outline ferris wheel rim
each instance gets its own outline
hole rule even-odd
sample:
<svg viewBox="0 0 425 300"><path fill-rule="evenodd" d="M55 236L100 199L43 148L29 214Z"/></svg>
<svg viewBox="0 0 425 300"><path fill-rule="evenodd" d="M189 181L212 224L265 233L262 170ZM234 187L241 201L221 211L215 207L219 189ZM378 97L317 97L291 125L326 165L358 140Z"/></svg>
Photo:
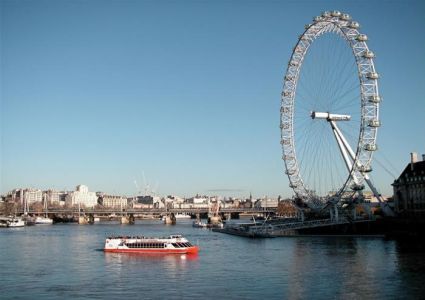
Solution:
<svg viewBox="0 0 425 300"><path fill-rule="evenodd" d="M325 12L320 16L314 18L312 24L306 25L305 31L300 36L292 52L285 75L281 101L281 117L280 121L281 135L281 141L286 171L290 184L297 198L305 201L311 207L323 207L323 202L309 191L301 175L296 153L294 133L294 111L295 97L300 71L311 44L327 32L334 32L344 39L349 45L352 51L358 71L358 77L360 89L360 108L361 118L359 134L355 151L355 158L350 171L345 182L336 195L341 196L349 185L353 191L360 188L364 181L363 174L370 169L373 153L377 148L376 144L377 130L380 124L379 119L379 105L380 99L377 80L379 76L376 71L373 59L374 55L367 45L367 36L358 32L359 24L351 19L349 15L336 11L331 12Z"/></svg>

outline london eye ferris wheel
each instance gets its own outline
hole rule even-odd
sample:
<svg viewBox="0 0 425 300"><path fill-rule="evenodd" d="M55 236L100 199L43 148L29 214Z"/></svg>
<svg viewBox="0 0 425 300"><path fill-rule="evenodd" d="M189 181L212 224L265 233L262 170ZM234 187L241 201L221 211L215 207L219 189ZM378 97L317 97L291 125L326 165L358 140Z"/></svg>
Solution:
<svg viewBox="0 0 425 300"><path fill-rule="evenodd" d="M377 150L376 137L380 126L379 109L381 99L378 88L378 75L374 62L375 54L368 48L368 36L360 32L360 25L347 14L336 11L322 13L313 19L311 24L306 25L304 32L300 35L291 55L284 80L281 102L281 116L280 123L283 158L290 185L298 201L313 209L320 209L331 203L340 203L352 201L368 185L376 197L380 196L369 178L373 154Z"/></svg>

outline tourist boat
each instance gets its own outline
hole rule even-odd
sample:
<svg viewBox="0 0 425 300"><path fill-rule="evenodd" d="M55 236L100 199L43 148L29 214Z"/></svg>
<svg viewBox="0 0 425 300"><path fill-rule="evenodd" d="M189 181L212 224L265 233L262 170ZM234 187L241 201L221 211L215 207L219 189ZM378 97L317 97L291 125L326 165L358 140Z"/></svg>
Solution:
<svg viewBox="0 0 425 300"><path fill-rule="evenodd" d="M175 215L174 213L174 218L177 219L191 219L191 216L187 214L176 213ZM161 221L166 221L167 217L171 217L166 215L161 218L163 220Z"/></svg>
<svg viewBox="0 0 425 300"><path fill-rule="evenodd" d="M25 222L22 218L18 217L9 217L5 218L1 218L0 223L0 227L7 227L12 228L19 227L23 227L25 226Z"/></svg>
<svg viewBox="0 0 425 300"><path fill-rule="evenodd" d="M180 235L170 235L169 237L161 238L137 237L122 236L118 237L108 237L105 242L104 251L107 252L136 253L162 253L169 254L167 253L182 254L194 254L198 252L198 246L193 245L185 238Z"/></svg>
<svg viewBox="0 0 425 300"><path fill-rule="evenodd" d="M39 216L35 218L35 224L40 225L48 225L53 224L53 219L46 217Z"/></svg>
<svg viewBox="0 0 425 300"><path fill-rule="evenodd" d="M203 222L200 220L195 220L197 221L193 221L192 226L196 228L207 228L208 226L208 224L204 222Z"/></svg>
<svg viewBox="0 0 425 300"><path fill-rule="evenodd" d="M177 213L176 215L175 213L175 218L178 219L191 219L191 216L188 214L181 213Z"/></svg>

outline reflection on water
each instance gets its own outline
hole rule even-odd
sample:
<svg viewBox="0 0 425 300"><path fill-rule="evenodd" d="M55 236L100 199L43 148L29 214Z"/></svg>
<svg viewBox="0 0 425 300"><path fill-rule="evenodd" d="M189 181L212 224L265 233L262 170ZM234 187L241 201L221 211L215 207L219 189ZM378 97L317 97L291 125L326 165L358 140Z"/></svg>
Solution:
<svg viewBox="0 0 425 300"><path fill-rule="evenodd" d="M142 269L151 271L152 269L161 270L167 272L167 276L174 277L181 272L190 271L189 268L193 268L195 267L194 263L198 261L198 254L180 254L142 253L104 253L106 267L109 272L115 272L120 273L124 271L128 273L134 268L136 271ZM129 268L130 264L132 268Z"/></svg>
<svg viewBox="0 0 425 300"><path fill-rule="evenodd" d="M194 261L198 260L198 254L184 254L150 253L120 253L104 252L106 263L120 263L124 262L125 263L131 261L147 261L152 262L150 261L165 262L169 263L172 262L180 262L188 260Z"/></svg>
<svg viewBox="0 0 425 300"><path fill-rule="evenodd" d="M191 222L180 222L175 226L165 226L159 223L143 223L130 226L104 224L90 226L66 225L57 225L46 227L28 227L21 230L0 230L0 298L39 298L52 299L63 298L84 299L88 298L113 299L121 298L152 299L164 298L171 299L195 298L212 299L219 297L230 299L318 299L409 298L422 298L424 291L425 259L424 248L409 244L375 238L333 237L299 237L256 240L225 235L207 230L192 228ZM165 254L107 253L100 251L107 235L120 235L165 236L176 233L181 233L194 243L200 245L200 251L197 255Z"/></svg>

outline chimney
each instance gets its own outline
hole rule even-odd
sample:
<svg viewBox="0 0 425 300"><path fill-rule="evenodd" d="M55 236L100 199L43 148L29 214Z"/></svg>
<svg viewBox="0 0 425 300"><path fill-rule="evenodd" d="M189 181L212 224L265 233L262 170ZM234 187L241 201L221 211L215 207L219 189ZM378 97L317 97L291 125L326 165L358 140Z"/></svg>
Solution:
<svg viewBox="0 0 425 300"><path fill-rule="evenodd" d="M418 157L416 152L412 152L411 154L410 152L411 160L410 164L411 166L411 171L415 170L414 169L414 164L418 161Z"/></svg>

